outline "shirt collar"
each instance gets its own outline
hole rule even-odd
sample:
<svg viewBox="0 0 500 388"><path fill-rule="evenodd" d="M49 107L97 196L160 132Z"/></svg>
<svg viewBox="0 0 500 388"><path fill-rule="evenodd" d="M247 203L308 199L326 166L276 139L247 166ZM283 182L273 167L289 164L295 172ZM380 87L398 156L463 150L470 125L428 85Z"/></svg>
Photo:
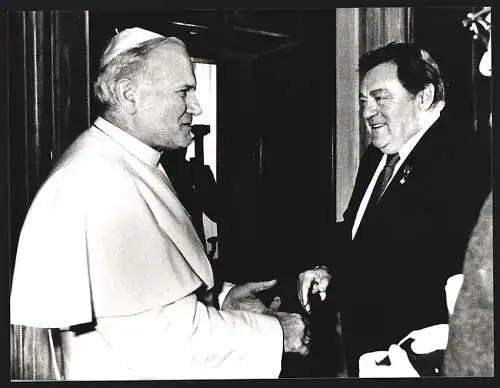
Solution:
<svg viewBox="0 0 500 388"><path fill-rule="evenodd" d="M404 161L414 148L419 141L431 126L436 122L440 115L440 110L435 110L437 111L429 112L428 116L425 117L425 121L423 123L423 129L410 138L400 149L398 153L402 161Z"/></svg>
<svg viewBox="0 0 500 388"><path fill-rule="evenodd" d="M128 152L140 160L152 167L157 167L161 156L161 152L157 151L113 124L100 116L94 121L94 126L103 132Z"/></svg>

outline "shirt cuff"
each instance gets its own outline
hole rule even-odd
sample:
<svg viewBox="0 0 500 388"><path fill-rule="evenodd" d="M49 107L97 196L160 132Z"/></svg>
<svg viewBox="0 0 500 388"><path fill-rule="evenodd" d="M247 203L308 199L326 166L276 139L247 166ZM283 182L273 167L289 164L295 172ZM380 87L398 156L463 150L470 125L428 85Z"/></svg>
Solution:
<svg viewBox="0 0 500 388"><path fill-rule="evenodd" d="M235 286L235 284L228 282L223 282L221 291L218 296L219 308L222 309L222 306L225 299L230 290Z"/></svg>

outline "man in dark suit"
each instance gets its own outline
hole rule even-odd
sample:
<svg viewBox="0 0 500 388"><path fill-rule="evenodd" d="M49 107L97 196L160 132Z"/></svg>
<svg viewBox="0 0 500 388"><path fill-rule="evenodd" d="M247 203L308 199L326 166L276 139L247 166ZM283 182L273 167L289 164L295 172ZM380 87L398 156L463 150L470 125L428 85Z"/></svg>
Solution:
<svg viewBox="0 0 500 388"><path fill-rule="evenodd" d="M469 234L479 210L481 197L477 190L474 157L473 141L459 125L453 125L440 114L445 105L445 90L439 67L428 53L412 44L393 43L363 55L359 65L360 79L360 108L365 125L373 140L362 156L353 192L342 222L337 224L332 234L338 255L323 266L299 274L298 287L299 299L306 310L311 311L309 293L319 293L323 300L329 284L329 302L339 308L349 376L358 376L358 356L370 351L386 348L412 330L433 324L446 323L448 318L444 285L448 277L459 272Z"/></svg>
<svg viewBox="0 0 500 388"><path fill-rule="evenodd" d="M450 307L449 325L437 325L421 329L408 334L414 341L410 349L415 353L428 357L428 353L444 350L444 362L435 364L444 376L463 377L461 376L494 377L494 309L493 286L493 197L491 191L483 206L478 220L471 235L465 257L462 274L463 282L456 291ZM367 377L416 377L420 374L409 361L408 355L399 346L391 345L387 351L377 351L363 355L360 361L360 375ZM484 7L475 13L469 13L462 24L475 33L475 38L486 45L486 51L482 57L479 66L480 73L487 78L492 76L491 50L491 7ZM376 363L387 355L391 365L380 365ZM483 150L486 154L489 150Z"/></svg>

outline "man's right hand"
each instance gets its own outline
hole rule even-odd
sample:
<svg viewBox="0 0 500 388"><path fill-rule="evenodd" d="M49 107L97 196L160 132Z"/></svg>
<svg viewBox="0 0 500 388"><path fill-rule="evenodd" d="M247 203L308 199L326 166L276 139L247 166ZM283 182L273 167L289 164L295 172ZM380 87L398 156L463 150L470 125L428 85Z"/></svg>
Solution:
<svg viewBox="0 0 500 388"><path fill-rule="evenodd" d="M284 352L298 353L305 356L309 353L310 341L311 341L309 328L301 315L297 313L291 313L274 311L276 312L269 313L278 319L282 328L284 336Z"/></svg>
<svg viewBox="0 0 500 388"><path fill-rule="evenodd" d="M331 276L326 268L322 267L317 268L303 272L299 275L298 282L298 297L302 305L307 312L310 312L311 309L308 298L309 291L313 294L319 293L322 300L324 300L326 296L326 290L331 280Z"/></svg>

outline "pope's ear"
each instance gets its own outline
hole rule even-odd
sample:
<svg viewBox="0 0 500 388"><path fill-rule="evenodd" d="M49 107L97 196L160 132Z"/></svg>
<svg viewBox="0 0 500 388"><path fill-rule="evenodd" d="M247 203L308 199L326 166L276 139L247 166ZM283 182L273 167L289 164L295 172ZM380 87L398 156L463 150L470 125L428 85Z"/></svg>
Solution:
<svg viewBox="0 0 500 388"><path fill-rule="evenodd" d="M421 110L426 111L432 106L434 98L435 92L435 88L433 84L427 84L418 94L418 100Z"/></svg>
<svg viewBox="0 0 500 388"><path fill-rule="evenodd" d="M117 97L121 107L127 112L131 114L134 114L136 110L135 99L136 86L127 78L123 78L118 81L115 89Z"/></svg>

